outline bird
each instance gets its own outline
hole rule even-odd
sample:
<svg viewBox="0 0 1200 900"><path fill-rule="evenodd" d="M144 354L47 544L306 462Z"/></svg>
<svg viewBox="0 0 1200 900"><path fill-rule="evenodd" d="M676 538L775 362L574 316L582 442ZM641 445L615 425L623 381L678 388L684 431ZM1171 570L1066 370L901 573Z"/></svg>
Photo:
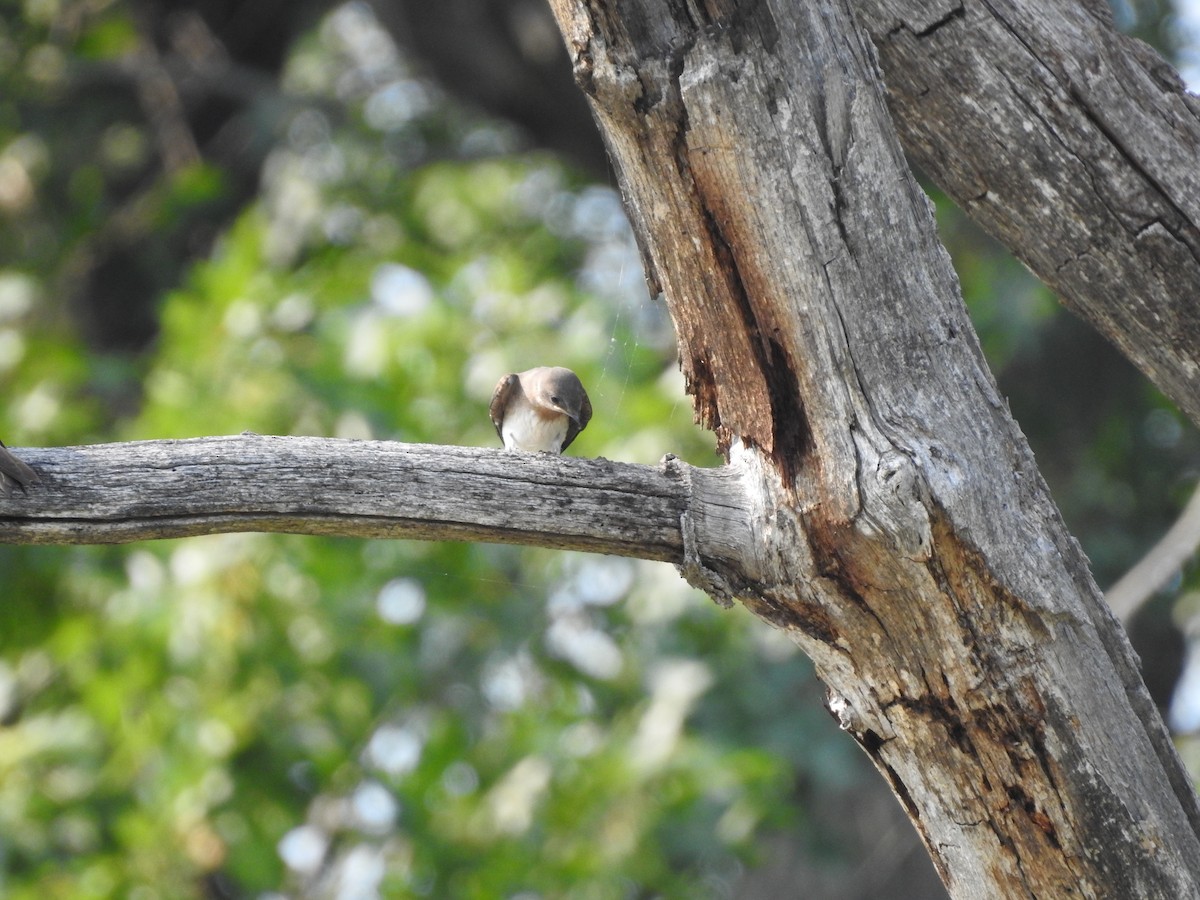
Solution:
<svg viewBox="0 0 1200 900"><path fill-rule="evenodd" d="M500 379L494 390L489 408L490 417L506 450L561 454L587 425L592 416L592 408L585 389L575 373L565 367L537 367L518 373L507 374Z"/></svg>
<svg viewBox="0 0 1200 900"><path fill-rule="evenodd" d="M15 455L0 441L0 490L6 496L11 496L15 487L19 486L23 489L30 484L40 481L40 476L29 466Z"/></svg>

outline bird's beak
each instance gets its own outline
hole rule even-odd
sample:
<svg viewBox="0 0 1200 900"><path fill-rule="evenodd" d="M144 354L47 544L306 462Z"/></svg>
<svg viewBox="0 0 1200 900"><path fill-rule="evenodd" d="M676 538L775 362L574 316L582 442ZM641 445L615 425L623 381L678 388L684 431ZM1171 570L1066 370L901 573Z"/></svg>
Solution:
<svg viewBox="0 0 1200 900"><path fill-rule="evenodd" d="M566 408L559 402L551 401L550 408L566 416L570 419L577 425L579 424L579 415L578 411L571 411L570 409Z"/></svg>

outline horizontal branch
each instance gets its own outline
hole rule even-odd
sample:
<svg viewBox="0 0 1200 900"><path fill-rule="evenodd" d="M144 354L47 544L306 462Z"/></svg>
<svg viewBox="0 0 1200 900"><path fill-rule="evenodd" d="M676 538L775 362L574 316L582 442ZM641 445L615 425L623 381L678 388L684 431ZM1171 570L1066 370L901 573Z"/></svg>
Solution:
<svg viewBox="0 0 1200 900"><path fill-rule="evenodd" d="M0 542L32 544L97 544L249 531L428 540L463 540L534 545L684 563L694 549L697 559L719 567L749 540L741 481L730 468L697 469L668 456L659 467L478 448L305 437L246 435L16 450L41 476L41 481L0 500Z"/></svg>

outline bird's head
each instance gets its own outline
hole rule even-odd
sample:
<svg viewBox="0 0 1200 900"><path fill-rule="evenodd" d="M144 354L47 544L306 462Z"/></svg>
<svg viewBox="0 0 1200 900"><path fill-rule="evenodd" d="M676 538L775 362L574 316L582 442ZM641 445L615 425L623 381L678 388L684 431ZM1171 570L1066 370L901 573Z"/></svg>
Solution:
<svg viewBox="0 0 1200 900"><path fill-rule="evenodd" d="M585 391L578 377L571 370L561 367L542 367L529 381L532 387L531 401L537 406L555 411L567 416L580 430L586 425L591 413L590 405Z"/></svg>

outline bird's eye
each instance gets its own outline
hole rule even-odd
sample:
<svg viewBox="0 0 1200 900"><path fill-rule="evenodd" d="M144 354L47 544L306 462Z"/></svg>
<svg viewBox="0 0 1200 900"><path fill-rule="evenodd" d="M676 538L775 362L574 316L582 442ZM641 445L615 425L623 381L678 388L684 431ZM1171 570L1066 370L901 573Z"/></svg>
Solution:
<svg viewBox="0 0 1200 900"><path fill-rule="evenodd" d="M556 396L551 396L551 402L556 405L561 405L560 397Z"/></svg>

